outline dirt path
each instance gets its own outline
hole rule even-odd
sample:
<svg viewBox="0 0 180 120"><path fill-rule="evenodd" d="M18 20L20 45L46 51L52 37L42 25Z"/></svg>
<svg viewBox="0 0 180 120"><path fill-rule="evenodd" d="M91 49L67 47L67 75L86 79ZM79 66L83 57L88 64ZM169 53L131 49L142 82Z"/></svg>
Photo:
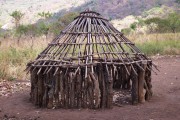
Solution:
<svg viewBox="0 0 180 120"><path fill-rule="evenodd" d="M77 109L73 110L55 109L55 110L35 108L29 101L29 94L28 90L26 90L16 93L9 97L0 97L0 120L2 119L11 118L11 120L68 120L180 120L180 56L178 57L165 57L154 60L155 63L159 65L160 73L159 71L158 75L153 74L153 90L154 92L153 97L150 101L143 104L139 104L135 106L128 105L121 107L116 107L116 105L113 109L107 110L93 110L83 109L79 110Z"/></svg>

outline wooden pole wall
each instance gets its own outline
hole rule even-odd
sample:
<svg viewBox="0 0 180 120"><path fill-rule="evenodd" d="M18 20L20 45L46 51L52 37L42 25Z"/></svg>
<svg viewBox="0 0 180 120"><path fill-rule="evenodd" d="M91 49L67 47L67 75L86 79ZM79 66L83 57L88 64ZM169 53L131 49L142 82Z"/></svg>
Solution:
<svg viewBox="0 0 180 120"><path fill-rule="evenodd" d="M133 68L137 71L138 75L131 69L131 65L126 67L129 71L130 75L125 71L125 67L123 65L119 66L106 66L101 64L93 68L93 73L89 67L87 75L85 79L85 68L75 69L68 69L64 68L59 71L54 75L52 70L47 74L43 74L43 69L37 76L37 70L31 71L31 91L30 93L31 97L31 101L36 105L40 107L54 108L89 108L93 109L102 108L112 108L113 104L113 89L122 90L124 89L131 90L132 104L141 103L151 98L152 94L151 74L151 70L146 68L152 65L145 63L140 65L144 70L144 71L134 64Z"/></svg>

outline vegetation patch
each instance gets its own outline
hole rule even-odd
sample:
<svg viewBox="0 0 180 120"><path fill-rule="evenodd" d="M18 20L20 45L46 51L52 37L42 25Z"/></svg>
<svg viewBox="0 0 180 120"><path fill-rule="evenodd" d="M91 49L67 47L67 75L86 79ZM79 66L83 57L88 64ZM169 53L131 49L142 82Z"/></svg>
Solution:
<svg viewBox="0 0 180 120"><path fill-rule="evenodd" d="M142 43L138 42L136 43L137 47L144 53L148 55L154 55L158 54L163 55L176 55L180 54L180 44L179 40L163 40L165 41L161 40L163 41L153 40L149 40L151 41L140 42Z"/></svg>

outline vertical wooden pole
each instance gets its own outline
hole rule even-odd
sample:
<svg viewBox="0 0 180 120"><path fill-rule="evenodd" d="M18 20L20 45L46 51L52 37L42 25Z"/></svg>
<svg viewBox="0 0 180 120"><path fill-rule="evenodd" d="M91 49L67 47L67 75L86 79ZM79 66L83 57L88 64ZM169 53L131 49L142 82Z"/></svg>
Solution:
<svg viewBox="0 0 180 120"><path fill-rule="evenodd" d="M132 100L132 104L137 104L138 102L138 76L133 72L135 71L131 71L131 77L130 75L132 82L132 87L131 92ZM136 71L137 71L137 70L136 69Z"/></svg>
<svg viewBox="0 0 180 120"><path fill-rule="evenodd" d="M53 108L53 103L54 91L54 87L55 77L53 77L53 73L51 72L49 73L50 77L49 80L50 80L49 84L50 82L49 86L48 97L49 98L48 101L49 99L47 106L47 108L51 108L49 109Z"/></svg>
<svg viewBox="0 0 180 120"><path fill-rule="evenodd" d="M90 73L90 76L92 80L94 85L93 84L94 88L94 91L93 89L94 96L93 94L95 103L94 105L94 108L98 108L100 104L100 100L101 94L99 86L99 82L98 79L96 79L95 75L92 73Z"/></svg>
<svg viewBox="0 0 180 120"><path fill-rule="evenodd" d="M107 96L107 108L112 108L113 96L113 80L112 73L112 69L110 66L109 69L108 79L107 82L108 80L107 85L108 90L107 93L108 91Z"/></svg>
<svg viewBox="0 0 180 120"><path fill-rule="evenodd" d="M129 89L131 88L130 80L130 76L127 72L126 74L126 89L130 90ZM129 66L131 65L127 66L127 70L128 70L130 74L131 72L131 66Z"/></svg>
<svg viewBox="0 0 180 120"><path fill-rule="evenodd" d="M126 76L127 72L124 65L121 67L121 77L122 85L122 89L126 89L127 81L126 80Z"/></svg>
<svg viewBox="0 0 180 120"><path fill-rule="evenodd" d="M88 73L87 80L87 94L88 98L87 96L88 101L87 102L89 103L88 108L93 108L94 106L93 107L94 100L93 93L94 95L93 90L93 84L94 84L92 79L91 78L89 74Z"/></svg>
<svg viewBox="0 0 180 120"><path fill-rule="evenodd" d="M37 70L33 70L35 71L32 71L32 75L31 78L32 76L31 87L32 91L31 89L32 92L31 94L32 96L32 102L36 105L38 105L38 81Z"/></svg>
<svg viewBox="0 0 180 120"><path fill-rule="evenodd" d="M44 85L44 89L43 100L43 107L47 107L48 99L48 89L49 89L47 84L48 78L49 80L47 73L44 77L44 83L43 81Z"/></svg>
<svg viewBox="0 0 180 120"><path fill-rule="evenodd" d="M153 92L152 91L151 77L151 70L147 69L146 68L145 79L145 83L146 81L145 86L146 90L145 99L148 100L152 97ZM151 67L150 63L149 66Z"/></svg>
<svg viewBox="0 0 180 120"><path fill-rule="evenodd" d="M65 85L65 108L68 108L69 100L68 92L69 86L68 81L69 83L68 76L69 75L65 75L65 81L64 79Z"/></svg>
<svg viewBox="0 0 180 120"><path fill-rule="evenodd" d="M60 84L60 73L58 72L55 76L55 89L54 96L56 108L57 107L61 106L60 105L59 98Z"/></svg>
<svg viewBox="0 0 180 120"><path fill-rule="evenodd" d="M106 91L106 87L105 78L103 70L103 66L101 64L100 75L102 83L102 108L105 108L106 106L107 95Z"/></svg>
<svg viewBox="0 0 180 120"><path fill-rule="evenodd" d="M59 84L60 88L60 98L61 96L60 101L60 106L63 108L65 105L65 99L64 90L65 92L64 87L64 75L63 71L61 71L59 79L59 82L60 86Z"/></svg>
<svg viewBox="0 0 180 120"><path fill-rule="evenodd" d="M139 86L138 91L138 99L139 103L141 103L145 102L144 90L145 76L145 71L143 71L140 69L139 68L138 82L138 88ZM147 64L148 63L142 63L142 66L144 70L146 70Z"/></svg>
<svg viewBox="0 0 180 120"><path fill-rule="evenodd" d="M122 74L123 76L122 71L122 67L120 66L119 65L117 69L118 71L118 75L117 88L120 89L122 88Z"/></svg>
<svg viewBox="0 0 180 120"><path fill-rule="evenodd" d="M43 78L42 73L39 73L38 78L37 87L38 85L38 104L41 108L42 105L43 99Z"/></svg>
<svg viewBox="0 0 180 120"><path fill-rule="evenodd" d="M77 75L77 86L76 84L77 88L77 107L80 108L82 107L82 91L81 93L82 89L81 85L82 83L82 77L80 73L80 71Z"/></svg>

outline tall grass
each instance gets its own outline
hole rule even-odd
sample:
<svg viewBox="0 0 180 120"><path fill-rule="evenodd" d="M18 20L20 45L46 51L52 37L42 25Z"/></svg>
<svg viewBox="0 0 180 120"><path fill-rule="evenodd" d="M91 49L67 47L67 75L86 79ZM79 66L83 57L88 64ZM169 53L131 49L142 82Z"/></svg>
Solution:
<svg viewBox="0 0 180 120"><path fill-rule="evenodd" d="M20 45L17 45L15 39L10 39L0 40L1 41L0 48L0 80L6 79L4 80L24 79L29 79L29 76L27 76L25 71L26 65L29 61L34 60L37 55L46 47L48 42L50 42L50 41L46 41L41 38L35 38L33 42L28 38L22 38L21 41ZM172 55L180 55L180 33L176 33L178 34L161 34L141 35L136 35L128 36L128 37L131 41L135 42L137 46L140 50L146 54L151 56L152 55L160 54L165 55L165 54ZM49 40L52 40L52 38L49 38ZM32 42L33 43L33 47L32 44Z"/></svg>
<svg viewBox="0 0 180 120"><path fill-rule="evenodd" d="M1 41L0 50L0 80L4 80L4 79L8 80L21 79L28 79L28 76L27 76L25 71L26 65L29 61L35 59L36 56L44 49L47 44L48 43L43 40L39 39L35 39L35 42L33 48L30 41L31 40L23 40L20 45L17 45L15 41L13 39L11 40L7 39L9 40L5 40Z"/></svg>
<svg viewBox="0 0 180 120"><path fill-rule="evenodd" d="M137 47L144 53L147 55L154 55L158 54L163 55L180 55L180 33L164 33L160 34L135 34L130 36L126 36L132 41L135 42Z"/></svg>
<svg viewBox="0 0 180 120"><path fill-rule="evenodd" d="M150 40L152 41L141 42L137 42L136 45L141 51L147 55L154 55L158 54L163 55L180 55L180 40L166 40L162 41Z"/></svg>

